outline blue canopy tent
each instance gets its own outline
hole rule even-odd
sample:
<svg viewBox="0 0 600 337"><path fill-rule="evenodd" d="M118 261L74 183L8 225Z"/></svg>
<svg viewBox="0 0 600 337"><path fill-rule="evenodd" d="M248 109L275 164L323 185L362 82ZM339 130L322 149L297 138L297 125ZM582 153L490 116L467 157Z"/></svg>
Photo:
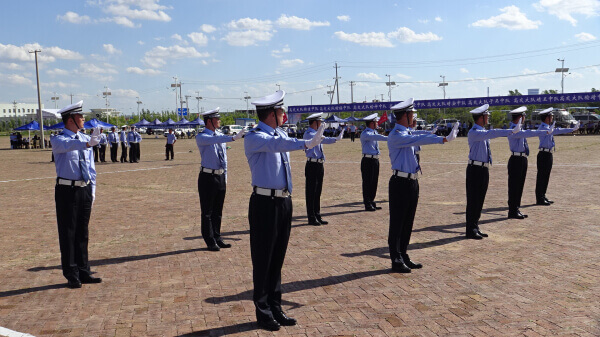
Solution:
<svg viewBox="0 0 600 337"><path fill-rule="evenodd" d="M28 131L28 137L29 141L31 140L30 133L30 131L35 130L40 130L39 123L36 121L32 121L32 122L16 128L13 130L20 131ZM29 148L32 148L30 145Z"/></svg>
<svg viewBox="0 0 600 337"><path fill-rule="evenodd" d="M145 127L151 124L152 124L152 123L144 119L142 119L142 120L134 124L133 125L133 126L140 127Z"/></svg>
<svg viewBox="0 0 600 337"><path fill-rule="evenodd" d="M107 128L106 129L113 127L117 127L116 126L99 120L95 118L94 119L84 122L84 127L85 129L89 129L97 127Z"/></svg>
<svg viewBox="0 0 600 337"><path fill-rule="evenodd" d="M194 120L189 122L187 125L190 126L204 126L205 124L203 120L199 117L198 118Z"/></svg>
<svg viewBox="0 0 600 337"><path fill-rule="evenodd" d="M362 120L354 117L350 117L346 119L346 122L350 122L350 123L359 121Z"/></svg>
<svg viewBox="0 0 600 337"><path fill-rule="evenodd" d="M331 115L331 116L325 119L324 122L329 123L342 123L346 121L334 115Z"/></svg>
<svg viewBox="0 0 600 337"><path fill-rule="evenodd" d="M188 124L191 122L184 117L182 119L176 122L175 123L176 126L179 127L190 125Z"/></svg>
<svg viewBox="0 0 600 337"><path fill-rule="evenodd" d="M172 128L176 126L177 124L177 122L173 121L170 117L168 120L160 124L161 127L168 128Z"/></svg>
<svg viewBox="0 0 600 337"><path fill-rule="evenodd" d="M149 123L151 124L146 125L147 128L155 129L160 128L162 128L162 122L157 118L153 121Z"/></svg>
<svg viewBox="0 0 600 337"><path fill-rule="evenodd" d="M59 122L59 123L52 125L46 128L52 130L60 129L64 129L64 122Z"/></svg>

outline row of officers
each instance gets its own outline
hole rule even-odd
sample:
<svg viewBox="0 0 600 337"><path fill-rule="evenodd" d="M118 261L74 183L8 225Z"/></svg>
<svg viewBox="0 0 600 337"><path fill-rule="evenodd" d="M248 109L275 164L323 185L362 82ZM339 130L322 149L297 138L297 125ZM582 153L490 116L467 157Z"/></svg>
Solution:
<svg viewBox="0 0 600 337"><path fill-rule="evenodd" d="M252 192L249 199L248 219L250 228L250 245L254 286L253 297L258 325L264 329L275 331L283 325L295 325L297 321L282 310L281 272L291 231L293 190L289 151L304 150L307 158L305 166L305 191L308 222L316 226L327 224L320 213L320 199L323 183L325 157L322 145L338 143L344 136L323 137L324 127L321 113L308 116L309 126L302 139L290 138L280 127L283 123L284 112L283 101L286 92L278 91L254 101L259 121L258 126L247 133L243 131L234 136L221 134L219 108L202 113L206 128L195 137L201 157L198 185L201 213L201 232L209 251L218 251L232 246L221 238L222 209L225 198L228 173L226 143L243 140L245 153L251 173ZM419 197L420 154L421 146L451 142L458 136L459 124L455 125L446 137L438 136L430 131L413 130L415 111L412 98L390 107L397 123L387 137L376 133L377 113L364 118L366 126L360 137L362 148L361 172L365 211L373 212L382 208L375 203L379 172L379 141L387 141L392 167L392 175L389 182L389 227L388 242L392 272L408 273L423 266L410 258L407 252ZM95 129L90 137L77 131L83 124L80 102L60 110L66 126L62 133L52 139L53 151L56 157L57 180L55 192L57 219L63 272L70 288L80 288L82 283L100 283L101 279L91 275L87 254L89 217L95 197L96 175L91 148L100 142L100 131ZM492 163L490 139L508 136L512 156L508 163L509 183L509 218L526 218L519 210L527 168L528 147L527 137L540 137L536 191L537 205L550 205L546 192L551 169L555 135L575 131L579 127L563 129L555 128L551 108L541 112L544 121L538 130L520 130L526 109L522 107L511 111L513 118L510 129L485 129L489 115L488 106L484 105L471 111L474 123L468 134L468 142L470 147L466 181L467 202L466 223L466 237L472 239L481 239L488 235L480 231L478 224L489 182L489 167Z"/></svg>

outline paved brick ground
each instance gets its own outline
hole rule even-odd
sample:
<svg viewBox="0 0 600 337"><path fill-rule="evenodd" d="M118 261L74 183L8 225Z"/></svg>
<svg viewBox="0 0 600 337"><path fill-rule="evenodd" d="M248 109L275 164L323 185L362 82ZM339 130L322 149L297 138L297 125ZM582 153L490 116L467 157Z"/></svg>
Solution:
<svg viewBox="0 0 600 337"><path fill-rule="evenodd" d="M531 157L523 202L527 220L506 220L508 142L504 138L491 141L495 160L481 228L491 236L483 241L463 240L465 200L464 178L468 148L464 137L451 144L426 146L422 154L424 177L420 180L421 194L410 251L412 258L426 267L407 275L391 274L386 245L388 221L387 188L391 168L384 143L378 198L384 210L371 214L361 211L360 144L345 140L340 144L326 146L325 189L322 199L323 213L330 225L318 227L307 227L304 204L303 152L292 153L295 218L283 275L285 308L300 324L282 329L277 336L456 336L557 335L600 336L600 244L599 224L600 138L592 136L559 136L548 197L557 202L551 207L534 206L535 156ZM67 290L60 268L53 194L54 169L48 150L0 150L0 326L38 336L171 336L272 335L257 329L254 321L247 211L250 188L250 177L241 142L231 143L230 168L223 233L234 248L216 253L207 251L200 236L199 207L196 185L200 159L193 140L177 141L175 161L164 162L164 139L146 139L142 144L142 162L138 164L98 164L98 192L90 226L90 259L94 270L105 280L101 285L86 285L80 290ZM531 148L535 148L538 140L531 140ZM4 136L0 144L8 144Z"/></svg>

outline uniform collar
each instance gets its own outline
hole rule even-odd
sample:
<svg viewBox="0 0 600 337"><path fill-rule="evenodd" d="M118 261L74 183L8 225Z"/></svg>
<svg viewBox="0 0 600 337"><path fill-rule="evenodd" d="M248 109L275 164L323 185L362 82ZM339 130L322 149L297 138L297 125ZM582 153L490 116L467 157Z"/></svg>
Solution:
<svg viewBox="0 0 600 337"><path fill-rule="evenodd" d="M365 131L374 131L374 130L368 127L367 128L366 126Z"/></svg>
<svg viewBox="0 0 600 337"><path fill-rule="evenodd" d="M265 123L261 121L260 121L257 128L260 128L261 130L266 132L272 135L276 134L275 133L275 129L274 129Z"/></svg>
<svg viewBox="0 0 600 337"><path fill-rule="evenodd" d="M549 127L549 125L544 122L541 122L540 127Z"/></svg>
<svg viewBox="0 0 600 337"><path fill-rule="evenodd" d="M308 131L312 133L313 131L315 132L318 130L313 129L315 128L310 127L309 126Z"/></svg>
<svg viewBox="0 0 600 337"><path fill-rule="evenodd" d="M393 129L394 130L406 131L410 131L410 128L404 126L400 124L397 124L397 122Z"/></svg>
<svg viewBox="0 0 600 337"><path fill-rule="evenodd" d="M207 128L205 128L203 132L208 134L211 135L215 134L215 131L211 130Z"/></svg>
<svg viewBox="0 0 600 337"><path fill-rule="evenodd" d="M484 127L479 125L479 124L474 123L472 128L474 129L481 130L485 130L485 128Z"/></svg>
<svg viewBox="0 0 600 337"><path fill-rule="evenodd" d="M75 133L70 130L65 128L64 130L63 128L63 134L72 138L74 138L76 134L77 136L79 133L80 132Z"/></svg>

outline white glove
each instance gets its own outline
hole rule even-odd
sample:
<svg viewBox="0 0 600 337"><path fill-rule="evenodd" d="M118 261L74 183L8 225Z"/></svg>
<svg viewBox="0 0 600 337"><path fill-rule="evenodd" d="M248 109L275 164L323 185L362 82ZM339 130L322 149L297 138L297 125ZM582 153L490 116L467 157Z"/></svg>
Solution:
<svg viewBox="0 0 600 337"><path fill-rule="evenodd" d="M231 138L235 141L241 138L245 135L246 131L247 130L243 129L242 130Z"/></svg>
<svg viewBox="0 0 600 337"><path fill-rule="evenodd" d="M577 121L574 127L574 128L573 132L578 130L580 127L580 123L581 122Z"/></svg>
<svg viewBox="0 0 600 337"><path fill-rule="evenodd" d="M555 123L556 125L555 121L550 127L548 131L548 133L549 135L553 133L555 129Z"/></svg>
<svg viewBox="0 0 600 337"><path fill-rule="evenodd" d="M454 124L453 127L448 136L446 136L446 140L449 142L452 141L457 138L458 133L459 129L458 130L459 124L458 122Z"/></svg>
<svg viewBox="0 0 600 337"><path fill-rule="evenodd" d="M521 129L522 123L520 118L518 122L516 125L512 130L512 133L515 134L521 131Z"/></svg>
<svg viewBox="0 0 600 337"><path fill-rule="evenodd" d="M342 129L340 132L340 134L336 137L336 141L341 141L343 139L344 131L346 129Z"/></svg>
<svg viewBox="0 0 600 337"><path fill-rule="evenodd" d="M94 130L88 143L90 147L97 145L100 141L100 129L99 127L95 127Z"/></svg>
<svg viewBox="0 0 600 337"><path fill-rule="evenodd" d="M324 124L321 124L321 125L318 129L314 137L305 143L307 149L311 149L319 145L324 138L323 136L324 128Z"/></svg>
<svg viewBox="0 0 600 337"><path fill-rule="evenodd" d="M435 134L438 129L438 127L436 126L431 130L431 134Z"/></svg>
<svg viewBox="0 0 600 337"><path fill-rule="evenodd" d="M92 186L92 206L94 202L95 200L95 196L96 186L94 183Z"/></svg>

